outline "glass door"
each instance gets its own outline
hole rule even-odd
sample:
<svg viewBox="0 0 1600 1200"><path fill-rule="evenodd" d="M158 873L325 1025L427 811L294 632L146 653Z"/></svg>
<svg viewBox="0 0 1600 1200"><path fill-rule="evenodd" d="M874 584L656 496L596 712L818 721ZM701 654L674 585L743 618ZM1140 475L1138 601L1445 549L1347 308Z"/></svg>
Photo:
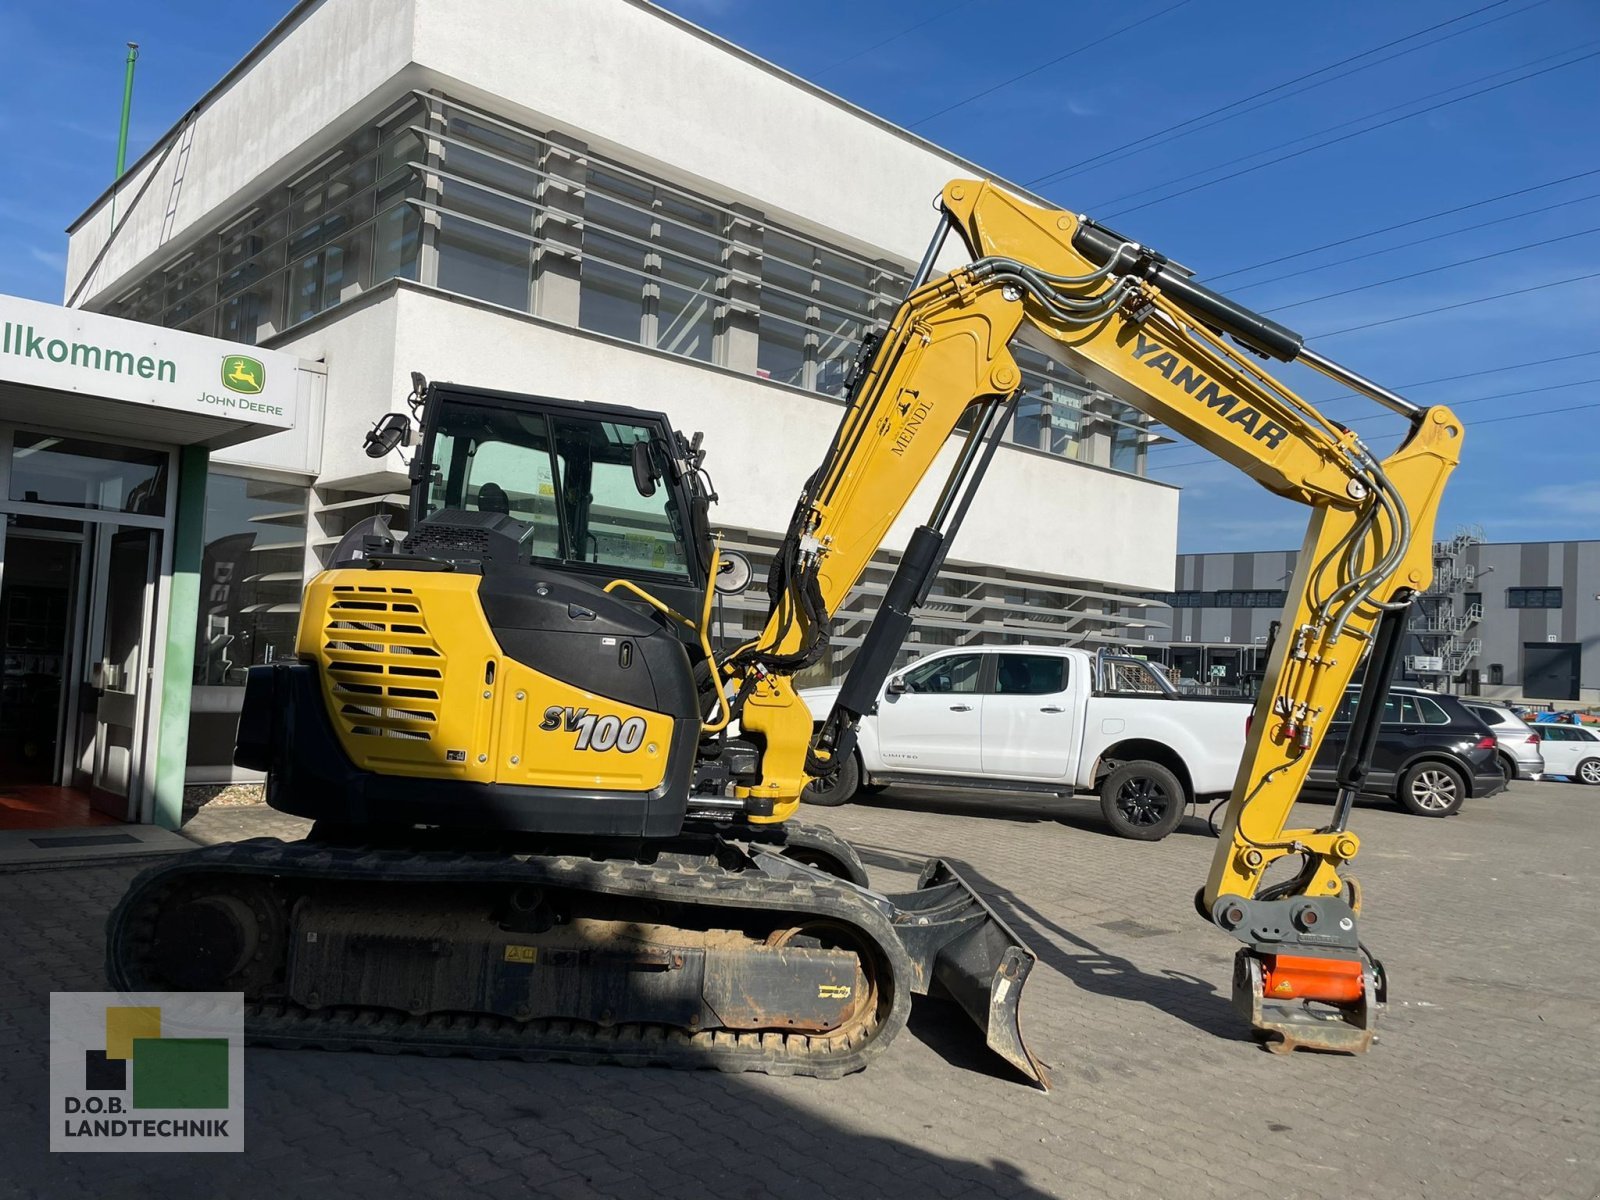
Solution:
<svg viewBox="0 0 1600 1200"><path fill-rule="evenodd" d="M93 704L90 764L91 804L97 809L127 822L138 819L135 765L146 761L140 745L152 685L153 613L160 558L160 531L148 528L128 528L105 524L96 526L94 567L86 685Z"/></svg>

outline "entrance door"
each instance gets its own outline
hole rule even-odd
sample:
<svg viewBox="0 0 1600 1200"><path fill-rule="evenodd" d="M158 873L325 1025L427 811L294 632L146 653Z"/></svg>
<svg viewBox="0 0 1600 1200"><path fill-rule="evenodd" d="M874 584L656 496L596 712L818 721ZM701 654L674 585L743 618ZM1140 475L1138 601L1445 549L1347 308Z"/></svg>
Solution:
<svg viewBox="0 0 1600 1200"><path fill-rule="evenodd" d="M152 716L160 710L155 688L161 657L154 638L167 533L173 525L173 450L0 424L0 645L4 646L0 723L0 827L42 828L139 820L151 801Z"/></svg>
<svg viewBox="0 0 1600 1200"><path fill-rule="evenodd" d="M94 698L91 764L91 802L96 809L123 820L137 820L134 764L144 760L140 745L151 680L151 629L159 556L159 531L147 528L121 528L103 524L96 529L96 571L91 587L95 602L91 618L87 685Z"/></svg>
<svg viewBox="0 0 1600 1200"><path fill-rule="evenodd" d="M5 541L6 570L0 584L0 785L53 785L59 782L68 712L72 621L77 591L81 533L22 529L20 521Z"/></svg>

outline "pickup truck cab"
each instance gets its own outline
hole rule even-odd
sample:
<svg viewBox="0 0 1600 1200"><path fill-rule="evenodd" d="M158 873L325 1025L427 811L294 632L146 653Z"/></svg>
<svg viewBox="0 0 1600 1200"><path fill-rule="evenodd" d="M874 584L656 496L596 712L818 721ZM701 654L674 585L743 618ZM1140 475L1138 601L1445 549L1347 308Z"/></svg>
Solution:
<svg viewBox="0 0 1600 1200"><path fill-rule="evenodd" d="M1230 791L1243 753L1249 703L1181 697L1157 668L1142 660L1062 647L983 646L948 648L930 654L888 678L873 710L862 719L856 751L833 778L815 781L804 797L812 804L842 805L859 793L902 784L1099 796L1103 814L1116 834L1140 840L1159 840L1176 828L1191 802ZM801 691L816 723L828 715L838 687Z"/></svg>

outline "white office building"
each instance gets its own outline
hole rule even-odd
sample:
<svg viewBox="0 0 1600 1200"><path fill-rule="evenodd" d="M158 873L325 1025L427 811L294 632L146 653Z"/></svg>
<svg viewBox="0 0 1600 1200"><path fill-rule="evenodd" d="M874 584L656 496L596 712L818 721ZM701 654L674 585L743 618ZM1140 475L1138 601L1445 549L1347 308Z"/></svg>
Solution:
<svg viewBox="0 0 1600 1200"><path fill-rule="evenodd" d="M376 462L362 454L364 432L410 390L410 376L664 410L681 431L703 430L720 499L712 520L762 565L843 413L839 390L863 333L892 314L933 229L932 199L948 179L989 173L642 0L304 0L71 226L66 304L280 352L326 372L326 401L293 432L212 454L204 536L212 567L241 581L198 625L188 758L190 782L229 779L232 727L246 667L291 652L300 585L354 520L389 512L402 527L407 477L398 454ZM1027 391L914 638L929 644L964 641L1145 642L1140 606L1117 607L1118 596L1172 586L1178 492L1142 477L1147 423L1037 350L1021 347ZM831 671L845 665L912 525L927 516L939 479L919 492L837 627ZM752 626L763 599L758 587L740 601Z"/></svg>

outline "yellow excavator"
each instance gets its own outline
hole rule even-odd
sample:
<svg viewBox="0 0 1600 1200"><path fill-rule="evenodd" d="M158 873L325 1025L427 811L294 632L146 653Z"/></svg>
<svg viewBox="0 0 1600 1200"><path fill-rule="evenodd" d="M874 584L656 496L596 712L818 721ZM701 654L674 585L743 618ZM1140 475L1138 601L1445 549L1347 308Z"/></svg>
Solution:
<svg viewBox="0 0 1600 1200"><path fill-rule="evenodd" d="M1205 288L1169 258L1081 217L1033 205L988 182L961 179L943 189L939 228L890 327L861 349L839 429L803 491L767 578L768 618L757 636L720 654L713 635L714 593L749 571L711 537L704 451L652 412L416 381L411 416L391 414L368 436L371 453L413 446L410 532L399 540L378 522L352 530L305 593L295 659L250 670L235 761L267 772L267 802L316 822L302 843L266 839L202 849L139 877L109 920L108 975L118 989L242 990L254 1042L838 1076L864 1066L905 1024L912 993L954 998L985 1031L989 1046L1041 1086L1047 1078L1022 1039L1018 1003L1035 956L948 863L931 859L912 893L873 893L855 851L828 831L793 820L805 786L844 761L1004 433L1022 381L1008 345L1024 324L1051 338L1085 376L1313 512L1280 636L1271 653L1210 874L1195 900L1202 916L1238 940L1233 996L1256 1035L1276 1049L1366 1050L1384 993L1383 969L1358 939L1359 887L1342 870L1359 848L1348 822L1368 764L1410 602L1431 580L1431 531L1443 486L1459 455L1462 425L1446 408L1421 408L1305 348L1299 335ZM914 533L832 711L813 716L793 690L794 675L823 656L834 615L946 441L962 429L962 444L931 514ZM1384 459L1252 362L1253 356L1300 362L1407 418L1409 435ZM1317 830L1285 827L1328 723L1363 659L1366 671L1329 821ZM953 229L971 261L944 274L934 268Z"/></svg>

